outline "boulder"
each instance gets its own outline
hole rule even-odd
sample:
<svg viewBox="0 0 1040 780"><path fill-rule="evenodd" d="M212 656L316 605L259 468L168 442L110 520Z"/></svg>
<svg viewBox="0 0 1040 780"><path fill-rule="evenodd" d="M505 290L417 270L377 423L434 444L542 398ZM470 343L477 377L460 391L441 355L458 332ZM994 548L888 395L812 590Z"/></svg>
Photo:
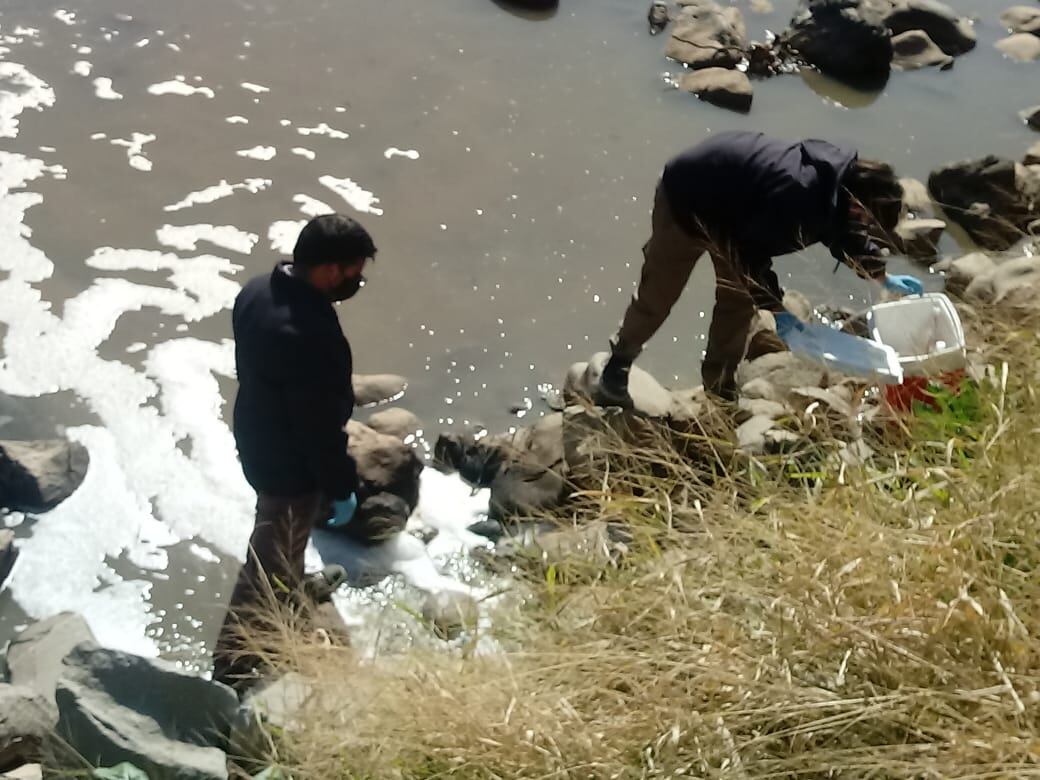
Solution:
<svg viewBox="0 0 1040 780"><path fill-rule="evenodd" d="M695 95L706 102L725 108L740 112L746 112L750 110L753 98L752 86L747 75L740 71L716 67L709 67L685 75L679 80L680 88Z"/></svg>
<svg viewBox="0 0 1040 780"><path fill-rule="evenodd" d="M994 45L1004 54L1011 59L1021 62L1035 61L1040 58L1040 37L1024 33L1017 33L997 41Z"/></svg>
<svg viewBox="0 0 1040 780"><path fill-rule="evenodd" d="M662 386L647 372L636 366L632 366L629 378L629 394L633 403L634 410L648 417L660 418L668 416L674 409L674 399L671 393ZM602 371L609 357L609 352L596 353L587 363L576 363L569 369L564 388L564 396L568 405L582 400L594 399L598 391Z"/></svg>
<svg viewBox="0 0 1040 780"><path fill-rule="evenodd" d="M929 176L928 189L933 197L943 208L949 218L961 226L977 244L986 249L1001 251L1009 248L1019 241L1030 222L1039 215L1018 189L1015 163L991 155L981 159L956 163L936 170Z"/></svg>
<svg viewBox="0 0 1040 780"><path fill-rule="evenodd" d="M502 452L502 466L491 482L490 510L494 519L504 519L517 515L529 514L554 507L560 504L567 492L563 431L564 413L546 415L530 428L520 430L508 440L502 439L497 443Z"/></svg>
<svg viewBox="0 0 1040 780"><path fill-rule="evenodd" d="M895 232L901 243L904 253L911 257L921 259L932 259L938 254L938 243L947 226L943 220L921 218L923 219L903 219L896 225Z"/></svg>
<svg viewBox="0 0 1040 780"><path fill-rule="evenodd" d="M7 652L7 665L10 679L13 684L34 691L49 701L53 701L57 683L64 670L63 660L73 648L82 643L95 641L94 636L83 617L77 614L65 612L34 624L11 640Z"/></svg>
<svg viewBox="0 0 1040 780"><path fill-rule="evenodd" d="M373 414L369 417L367 425L377 432L402 440L414 435L423 428L422 424L418 417L408 410L397 408L391 408Z"/></svg>
<svg viewBox="0 0 1040 780"><path fill-rule="evenodd" d="M422 618L432 629L437 636L447 641L456 639L465 631L476 629L479 617L479 605L473 597L467 594L449 591L441 591L427 596L422 606Z"/></svg>
<svg viewBox="0 0 1040 780"><path fill-rule="evenodd" d="M893 57L890 33L884 22L885 6L878 0L802 0L792 19L790 26L781 36L781 42L784 47L795 52L802 60L829 75L851 81L874 81L887 78Z"/></svg>
<svg viewBox="0 0 1040 780"><path fill-rule="evenodd" d="M496 444L485 439L478 441L471 435L455 433L440 434L434 446L433 462L437 468L447 471L457 471L463 480L475 487L488 487L498 473L506 457L503 449Z"/></svg>
<svg viewBox="0 0 1040 780"><path fill-rule="evenodd" d="M1012 33L1022 33L1040 36L1040 7L1036 7L1019 5L1011 7L1001 14L1000 19L1003 25Z"/></svg>
<svg viewBox="0 0 1040 780"><path fill-rule="evenodd" d="M1040 288L1040 257L1029 255L999 263L990 278L992 292L990 300L994 303L1004 302L1015 305L1036 305L1038 298L1038 288Z"/></svg>
<svg viewBox="0 0 1040 780"><path fill-rule="evenodd" d="M17 560L18 551L14 544L14 532L10 530L4 529L0 531L0 587L2 587L7 577L13 568L16 558Z"/></svg>
<svg viewBox="0 0 1040 780"><path fill-rule="evenodd" d="M88 452L82 444L65 440L43 440L39 441L0 441L0 505L12 510L28 512L44 512L52 509L72 494L79 486L85 477L89 462Z"/></svg>
<svg viewBox="0 0 1040 780"><path fill-rule="evenodd" d="M0 772L28 763L41 760L43 746L57 723L57 713L53 701L28 688L0 683Z"/></svg>
<svg viewBox="0 0 1040 780"><path fill-rule="evenodd" d="M746 28L740 10L734 7L723 7L710 0L681 0L681 12L677 18L665 51L666 56L696 69L710 67L733 68L742 61L747 44Z"/></svg>
<svg viewBox="0 0 1040 780"><path fill-rule="evenodd" d="M957 56L966 53L975 47L977 39L971 19L960 16L944 3L934 0L896 0L884 17L885 25L896 35L915 30L923 31L947 55Z"/></svg>
<svg viewBox="0 0 1040 780"><path fill-rule="evenodd" d="M669 6L666 0L652 0L647 16L650 34L655 35L664 30L667 26L670 20Z"/></svg>
<svg viewBox="0 0 1040 780"><path fill-rule="evenodd" d="M828 372L823 368L790 352L780 352L765 355L755 360L742 363L738 368L737 381L741 388L741 395L750 398L759 398L784 403L795 388L808 387L820 387L828 385Z"/></svg>
<svg viewBox="0 0 1040 780"><path fill-rule="evenodd" d="M1027 165L1036 165L1040 164L1040 142L1037 142L1030 147L1023 159L1023 163Z"/></svg>
<svg viewBox="0 0 1040 780"><path fill-rule="evenodd" d="M929 67L949 68L953 63L953 57L947 54L922 30L911 30L894 36L892 40L893 52L893 66L903 70L912 70Z"/></svg>
<svg viewBox="0 0 1040 780"><path fill-rule="evenodd" d="M1033 129L1040 130L1040 105L1023 110L1018 114L1026 124Z"/></svg>
<svg viewBox="0 0 1040 780"><path fill-rule="evenodd" d="M946 272L946 289L953 293L963 295L977 279L989 277L996 268L996 264L988 254L981 252L974 252L961 257L945 260L935 266L936 269Z"/></svg>
<svg viewBox="0 0 1040 780"><path fill-rule="evenodd" d="M419 495L419 479L423 466L414 450L395 437L380 433L361 423L351 420L346 427L349 438L348 450L357 463L358 473L361 484L359 498L363 499L382 493L390 493L403 499L410 512L417 506Z"/></svg>
<svg viewBox="0 0 1040 780"><path fill-rule="evenodd" d="M351 377L355 396L355 401L358 406L369 406L388 402L399 399L406 391L408 384L407 380L401 376L388 374L374 375L360 375L356 374Z"/></svg>
<svg viewBox="0 0 1040 780"><path fill-rule="evenodd" d="M111 766L127 761L142 769L151 780L223 780L228 777L226 754L222 751L239 705L236 693L226 686L181 672L172 664L97 647L91 642L78 645L65 659L65 671L57 686L56 698L59 714L58 736L94 766Z"/></svg>

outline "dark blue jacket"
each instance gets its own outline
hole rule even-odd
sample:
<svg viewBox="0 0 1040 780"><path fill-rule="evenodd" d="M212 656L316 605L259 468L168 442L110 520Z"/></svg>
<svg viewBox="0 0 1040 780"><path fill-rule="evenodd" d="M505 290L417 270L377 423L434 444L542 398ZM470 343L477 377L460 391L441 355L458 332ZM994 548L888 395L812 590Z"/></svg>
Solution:
<svg viewBox="0 0 1040 780"><path fill-rule="evenodd" d="M354 410L351 348L343 334L333 305L309 284L291 275L289 263L279 263L271 273L252 279L238 295L232 312L239 388L234 410L234 434L245 476L256 491L277 496L295 496L319 490L332 499L345 499L358 488L356 464L347 452L347 436L343 429Z"/></svg>
<svg viewBox="0 0 1040 780"><path fill-rule="evenodd" d="M830 248L832 255L862 276L874 278L883 274L885 266L878 247L849 221L849 199L841 181L857 158L857 152L819 140L792 142L771 138L761 133L733 131L717 133L671 160L665 168L661 182L678 221L686 229L699 235L706 227L713 239L728 246L751 275L757 278L770 273L772 257L794 252L820 241Z"/></svg>

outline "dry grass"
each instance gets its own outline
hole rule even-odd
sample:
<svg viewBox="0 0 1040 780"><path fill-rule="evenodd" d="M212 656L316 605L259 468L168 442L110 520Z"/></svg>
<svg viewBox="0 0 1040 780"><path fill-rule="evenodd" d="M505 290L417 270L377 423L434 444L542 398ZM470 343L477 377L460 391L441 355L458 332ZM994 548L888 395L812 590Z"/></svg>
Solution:
<svg viewBox="0 0 1040 780"><path fill-rule="evenodd" d="M578 495L569 523L607 516L622 518L634 534L626 555L615 565L581 559L527 562L514 586L526 599L505 599L494 622L500 654L422 653L360 665L348 650L286 637L281 660L319 683L292 733L281 734L275 759L297 778L642 778L1040 778L1040 405L1035 392L1040 355L1036 322L987 317L969 324L987 334L990 378L978 388L978 411L970 421L954 408L903 424L883 422L871 433L878 454L868 467L841 467L834 456L838 443L821 436L798 452L750 461L724 452L709 436L680 436L658 429L647 446L636 447L614 438L601 484Z"/></svg>

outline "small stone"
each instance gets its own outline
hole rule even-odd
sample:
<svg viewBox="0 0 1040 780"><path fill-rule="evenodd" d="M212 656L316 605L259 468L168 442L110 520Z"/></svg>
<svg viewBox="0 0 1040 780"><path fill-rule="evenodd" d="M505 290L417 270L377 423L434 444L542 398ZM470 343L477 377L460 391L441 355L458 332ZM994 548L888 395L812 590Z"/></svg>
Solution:
<svg viewBox="0 0 1040 780"><path fill-rule="evenodd" d="M83 444L61 440L44 440L40 441L0 441L0 505L12 510L32 512L44 512L52 509L72 494L84 480L89 463L89 455Z"/></svg>
<svg viewBox="0 0 1040 780"><path fill-rule="evenodd" d="M447 642L456 639L465 631L476 629L479 617L479 605L473 597L462 593L446 591L429 594L424 602L422 609L423 620L430 625L436 635Z"/></svg>
<svg viewBox="0 0 1040 780"><path fill-rule="evenodd" d="M1023 162L1026 165L1036 165L1040 164L1040 141L1031 146L1024 157Z"/></svg>
<svg viewBox="0 0 1040 780"><path fill-rule="evenodd" d="M1019 115L1028 126L1036 130L1040 130L1040 105L1038 105L1021 111ZM1040 42L1040 38L1037 38L1038 42Z"/></svg>
<svg viewBox="0 0 1040 780"><path fill-rule="evenodd" d="M53 702L36 692L27 688L0 683L0 768L9 767L40 760L44 744L57 722L57 714Z"/></svg>
<svg viewBox="0 0 1040 780"><path fill-rule="evenodd" d="M649 31L651 35L655 35L664 30L668 25L670 18L668 3L664 0L653 0L648 11L648 17Z"/></svg>
<svg viewBox="0 0 1040 780"><path fill-rule="evenodd" d="M903 191L902 206L904 216L925 217L934 217L934 206L925 184L917 179L907 177L898 180Z"/></svg>
<svg viewBox="0 0 1040 780"><path fill-rule="evenodd" d="M912 70L935 66L943 68L951 67L954 58L947 54L922 30L911 30L892 37L893 54L893 65L903 70Z"/></svg>
<svg viewBox="0 0 1040 780"><path fill-rule="evenodd" d="M737 441L739 448L747 452L758 453L764 452L766 448L766 433L774 427L774 421L771 417L764 415L755 415L739 426L736 430Z"/></svg>
<svg viewBox="0 0 1040 780"><path fill-rule="evenodd" d="M679 0L682 8L666 47L666 56L694 68L716 67L733 68L742 61L747 44L746 29L740 9L732 7L723 7L711 0Z"/></svg>
<svg viewBox="0 0 1040 780"><path fill-rule="evenodd" d="M14 532L3 528L0 532L0 587L2 587L5 580L12 570L18 555L18 551L14 544Z"/></svg>
<svg viewBox="0 0 1040 780"><path fill-rule="evenodd" d="M1019 5L1010 8L1001 14L1001 22L1012 33L1026 33L1040 36L1040 8Z"/></svg>
<svg viewBox="0 0 1040 780"><path fill-rule="evenodd" d="M703 69L684 75L680 80L680 88L697 96L706 102L736 111L745 112L750 110L753 98L753 90L749 79L745 73L730 69L712 67Z"/></svg>
<svg viewBox="0 0 1040 780"><path fill-rule="evenodd" d="M409 382L402 376L386 374L378 375L361 375L355 374L352 378L356 404L361 407L390 402L399 398L405 393Z"/></svg>
<svg viewBox="0 0 1040 780"><path fill-rule="evenodd" d="M1034 61L1040 58L1040 37L1024 33L1017 33L997 41L994 45L1003 53L1010 58L1022 62Z"/></svg>
<svg viewBox="0 0 1040 780"><path fill-rule="evenodd" d="M911 257L923 259L934 258L938 252L938 243L946 227L946 222L936 219L903 219L896 225L895 232L902 243L905 253Z"/></svg>
<svg viewBox="0 0 1040 780"><path fill-rule="evenodd" d="M368 426L379 433L392 436L403 441L410 436L414 436L423 426L418 417L408 410L400 408L391 408L372 414L368 420Z"/></svg>
<svg viewBox="0 0 1040 780"><path fill-rule="evenodd" d="M975 47L977 39L971 19L960 16L947 5L937 0L895 0L885 17L885 23L895 36L913 30L921 30L947 54L957 56L966 53Z"/></svg>

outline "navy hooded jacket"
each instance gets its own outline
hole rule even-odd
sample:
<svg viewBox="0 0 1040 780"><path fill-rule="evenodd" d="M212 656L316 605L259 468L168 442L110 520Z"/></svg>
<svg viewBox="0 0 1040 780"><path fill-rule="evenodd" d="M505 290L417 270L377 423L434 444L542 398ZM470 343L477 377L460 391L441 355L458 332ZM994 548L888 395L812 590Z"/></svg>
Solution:
<svg viewBox="0 0 1040 780"><path fill-rule="evenodd" d="M885 264L878 247L849 221L849 198L841 181L857 158L857 152L819 140L790 142L769 137L761 133L735 131L718 133L674 158L666 166L661 181L677 220L687 230L697 235L707 232L731 251L754 278L772 277L771 286L776 282L770 271L772 257L795 252L819 241L829 247L833 256L865 278L876 278L884 274Z"/></svg>
<svg viewBox="0 0 1040 780"><path fill-rule="evenodd" d="M234 434L246 480L259 492L287 498L321 490L329 499L343 500L358 488L357 466L347 451L347 437L344 428L353 413L352 354L332 304L310 284L291 275L291 263L279 263L272 272L251 280L238 295L232 312L239 389L234 409Z"/></svg>

